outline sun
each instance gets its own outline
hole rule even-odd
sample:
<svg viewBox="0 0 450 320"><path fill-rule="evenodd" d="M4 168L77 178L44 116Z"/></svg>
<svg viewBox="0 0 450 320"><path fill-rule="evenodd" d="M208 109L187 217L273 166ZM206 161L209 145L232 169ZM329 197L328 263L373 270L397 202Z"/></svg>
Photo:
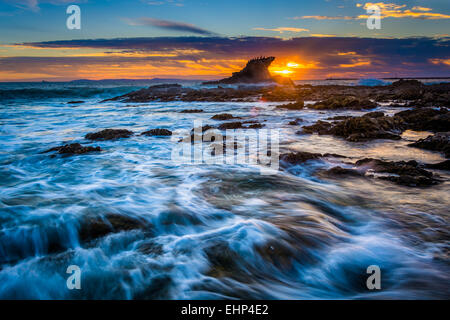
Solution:
<svg viewBox="0 0 450 320"><path fill-rule="evenodd" d="M289 62L288 64L287 62L287 67L292 68L298 68L301 66L297 63L293 62Z"/></svg>
<svg viewBox="0 0 450 320"><path fill-rule="evenodd" d="M272 71L275 73L284 75L288 75L294 73L292 72L294 71L285 69L283 70L278 70Z"/></svg>

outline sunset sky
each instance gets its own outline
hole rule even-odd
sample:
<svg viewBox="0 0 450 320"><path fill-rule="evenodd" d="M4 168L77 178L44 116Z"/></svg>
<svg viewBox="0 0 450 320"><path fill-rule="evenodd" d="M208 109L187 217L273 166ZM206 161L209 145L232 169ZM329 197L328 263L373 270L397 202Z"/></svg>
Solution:
<svg viewBox="0 0 450 320"><path fill-rule="evenodd" d="M296 79L315 79L349 77L363 78L392 77L450 76L450 0L426 0L386 2L375 2L382 10L381 30L369 30L366 25L368 2L351 0L280 1L250 0L245 1L165 0L130 0L126 1L96 0L75 1L69 0L0 0L0 81L61 81L77 79L144 79L155 78L212 79L224 77L241 68L249 58L264 55L273 55L277 57L270 71ZM81 9L81 30L69 30L66 26L66 8L71 4L77 4Z"/></svg>

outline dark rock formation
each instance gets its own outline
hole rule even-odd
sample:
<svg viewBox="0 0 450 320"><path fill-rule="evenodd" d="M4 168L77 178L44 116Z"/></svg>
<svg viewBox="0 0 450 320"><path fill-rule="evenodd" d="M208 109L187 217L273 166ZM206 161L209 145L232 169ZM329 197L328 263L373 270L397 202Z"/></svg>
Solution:
<svg viewBox="0 0 450 320"><path fill-rule="evenodd" d="M224 113L222 114L217 114L212 117L211 118L211 119L216 120L227 120L236 119L240 119L240 117L236 117L230 114Z"/></svg>
<svg viewBox="0 0 450 320"><path fill-rule="evenodd" d="M288 125L299 125L302 121L303 123L303 119L299 118L297 118L293 120L288 123Z"/></svg>
<svg viewBox="0 0 450 320"><path fill-rule="evenodd" d="M441 182L440 180L436 179L432 172L423 169L423 167L439 169L444 170L448 170L449 163L441 163L433 165L420 165L415 161L385 161L377 159L366 158L356 162L353 168L343 168L339 166L321 172L321 174L334 177L351 176L364 176L372 178L376 178L393 182L399 185L402 185L410 187L425 187L437 184Z"/></svg>
<svg viewBox="0 0 450 320"><path fill-rule="evenodd" d="M260 57L249 60L246 65L241 71L233 73L231 77L216 81L205 82L204 84L210 85L213 84L225 84L248 83L261 83L274 82L284 84L288 84L293 85L292 81L289 79L281 77L273 77L269 72L268 68L275 59L275 57Z"/></svg>
<svg viewBox="0 0 450 320"><path fill-rule="evenodd" d="M277 108L293 110L302 110L304 107L304 101L297 101L293 103L284 104L282 105L278 105Z"/></svg>
<svg viewBox="0 0 450 320"><path fill-rule="evenodd" d="M84 146L78 143L73 143L75 144L67 144L63 146L57 147L52 148L46 151L44 151L44 153L53 152L57 152L60 154L73 155L77 155L84 154L92 152L98 152L102 151L100 147Z"/></svg>
<svg viewBox="0 0 450 320"><path fill-rule="evenodd" d="M81 104L85 102L83 101L71 101L67 102L67 104Z"/></svg>
<svg viewBox="0 0 450 320"><path fill-rule="evenodd" d="M337 121L346 120L352 118L352 116L347 116L341 115L343 116L339 115L341 116L336 116L327 118L326 120L330 120Z"/></svg>
<svg viewBox="0 0 450 320"><path fill-rule="evenodd" d="M201 113L204 111L201 109L188 109L184 110L181 110L180 113Z"/></svg>
<svg viewBox="0 0 450 320"><path fill-rule="evenodd" d="M423 108L419 109L412 109L399 112L394 115L402 119L403 119L405 123L407 128L418 131L422 131L443 132L450 131L450 111L445 108L436 109L432 108Z"/></svg>
<svg viewBox="0 0 450 320"><path fill-rule="evenodd" d="M227 123L223 123L220 125L219 125L218 129L222 130L233 129L258 129L263 127L265 125L263 125L259 123L251 122L252 123L246 122L229 122Z"/></svg>
<svg viewBox="0 0 450 320"><path fill-rule="evenodd" d="M412 187L429 186L439 183L439 181L433 177L433 173L422 168L419 165L416 161L412 160L407 162L403 161L393 162L395 161L386 161L370 158L366 158L356 162L355 165L360 168L364 168L366 172L370 169L377 173L388 173L392 175L380 176L379 178L394 182L398 184Z"/></svg>
<svg viewBox="0 0 450 320"><path fill-rule="evenodd" d="M132 134L133 136L133 132L130 131L125 129L105 129L103 130L98 132L86 134L85 138L91 140L113 140L121 138L129 138Z"/></svg>
<svg viewBox="0 0 450 320"><path fill-rule="evenodd" d="M415 142L408 145L409 146L429 150L443 152L446 158L450 158L450 132L442 132L431 135L424 139L421 139Z"/></svg>
<svg viewBox="0 0 450 320"><path fill-rule="evenodd" d="M365 141L375 139L390 139L397 140L401 139L400 135L403 130L403 124L402 120L397 118L384 116L373 118L366 116L362 116L360 117L352 117L335 123L331 123L319 120L314 125L302 127L302 132L307 133L317 133L323 135L332 135L344 138L349 141Z"/></svg>
<svg viewBox="0 0 450 320"><path fill-rule="evenodd" d="M325 172L327 175L336 176L346 175L355 176L364 176L364 173L354 169L344 168L340 167L342 166L338 166L330 169Z"/></svg>
<svg viewBox="0 0 450 320"><path fill-rule="evenodd" d="M341 155L335 154L326 153L324 154L317 153L313 153L301 151L296 151L298 152L293 152L281 154L280 157L280 162L284 167L287 163L289 165L293 165L300 164L306 162L310 160L318 160L322 158L329 158L327 157L336 158L345 158L347 157Z"/></svg>
<svg viewBox="0 0 450 320"><path fill-rule="evenodd" d="M105 236L109 234L123 231L127 231L139 229L147 229L151 227L150 224L140 219L124 215L118 214L109 213L104 216L90 216L84 218L79 229L79 236L80 240L84 242L94 240Z"/></svg>
<svg viewBox="0 0 450 320"><path fill-rule="evenodd" d="M418 130L427 130L435 132L440 131L447 131L450 127L450 112L445 108L438 109L425 108L421 109L415 109L407 110L397 113L392 117L386 116L381 112L371 112L359 117L350 117L344 116L341 118L330 118L334 120L343 119L340 121L335 121L332 123L320 120L312 125L302 127L301 133L317 133L323 135L332 135L344 138L349 141L365 141L375 139L388 139L399 140L402 132L407 129Z"/></svg>
<svg viewBox="0 0 450 320"><path fill-rule="evenodd" d="M256 101L260 100L267 101L304 101L308 100L319 101L315 108L324 109L368 109L373 107L371 101L395 103L391 106L419 108L428 107L450 107L450 83L444 83L428 85L424 85L417 81L403 80L390 85L369 87L365 86L326 85L298 85L280 86L276 85L256 86L244 85L237 88L225 88L221 87L196 89L184 87L177 84L169 84L153 86L110 99L104 101L140 102L159 101L213 101L217 102L226 101ZM291 82L288 78L271 76L272 80L278 81L281 79ZM314 108L314 105L309 105L308 108Z"/></svg>
<svg viewBox="0 0 450 320"><path fill-rule="evenodd" d="M153 136L171 136L172 134L171 130L158 128L156 129L152 129L144 132L140 135Z"/></svg>
<svg viewBox="0 0 450 320"><path fill-rule="evenodd" d="M303 163L310 160L315 160L319 159L323 156L322 155L318 153L312 153L300 151L296 152L293 152L280 155L280 160L283 162L293 165Z"/></svg>
<svg viewBox="0 0 450 320"><path fill-rule="evenodd" d="M376 108L377 104L367 99L361 99L356 97L348 96L339 96L327 99L316 103L307 108L313 109L317 109L321 110L326 109L332 110L343 109L355 110L370 109Z"/></svg>
<svg viewBox="0 0 450 320"><path fill-rule="evenodd" d="M426 168L442 170L446 170L449 171L450 169L450 160L446 160L444 161L439 163L433 164L426 164L425 167Z"/></svg>

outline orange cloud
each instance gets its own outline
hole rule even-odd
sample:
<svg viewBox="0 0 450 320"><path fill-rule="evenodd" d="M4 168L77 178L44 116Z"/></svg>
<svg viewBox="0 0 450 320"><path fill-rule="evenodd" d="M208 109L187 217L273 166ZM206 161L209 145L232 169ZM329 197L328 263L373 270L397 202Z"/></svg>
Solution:
<svg viewBox="0 0 450 320"><path fill-rule="evenodd" d="M372 6L379 6L381 13L381 18L402 18L425 19L450 19L450 15L447 14L431 12L433 10L430 8L419 6L415 6L410 9L406 9L407 5L405 4L402 5L391 3L378 2L374 3L369 2L364 4L357 3L356 7L362 8L366 10ZM329 20L351 20L366 19L370 16L366 14L362 14L354 17L350 16L330 16L316 15L302 16L292 17L291 19L297 20L302 19Z"/></svg>
<svg viewBox="0 0 450 320"><path fill-rule="evenodd" d="M364 10L372 6L376 6L380 7L381 11L381 18L403 18L426 19L450 19L450 15L439 13L428 12L433 9L417 6L413 7L411 10L405 9L406 5L399 5L391 3L384 3L382 2L372 3L369 2L364 5ZM370 15L360 15L356 18L361 19L367 19Z"/></svg>
<svg viewBox="0 0 450 320"><path fill-rule="evenodd" d="M285 32L291 32L295 33L304 32L308 32L309 30L310 29L303 28L285 27L280 27L276 28L253 28L253 30L257 30L268 31L278 32L281 34Z"/></svg>

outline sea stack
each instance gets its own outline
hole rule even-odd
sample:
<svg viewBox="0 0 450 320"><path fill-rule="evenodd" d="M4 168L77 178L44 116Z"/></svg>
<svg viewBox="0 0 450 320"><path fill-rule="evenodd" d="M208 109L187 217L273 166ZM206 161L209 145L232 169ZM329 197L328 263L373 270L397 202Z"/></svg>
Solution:
<svg viewBox="0 0 450 320"><path fill-rule="evenodd" d="M272 76L268 69L271 64L275 59L275 57L272 56L268 57L262 57L254 58L248 61L246 65L242 70L238 72L234 72L231 77L226 78L216 81L211 81L202 83L208 85L213 84L226 84L249 83L260 83L275 82L280 84L289 85L293 85L292 80L288 78L279 76Z"/></svg>

